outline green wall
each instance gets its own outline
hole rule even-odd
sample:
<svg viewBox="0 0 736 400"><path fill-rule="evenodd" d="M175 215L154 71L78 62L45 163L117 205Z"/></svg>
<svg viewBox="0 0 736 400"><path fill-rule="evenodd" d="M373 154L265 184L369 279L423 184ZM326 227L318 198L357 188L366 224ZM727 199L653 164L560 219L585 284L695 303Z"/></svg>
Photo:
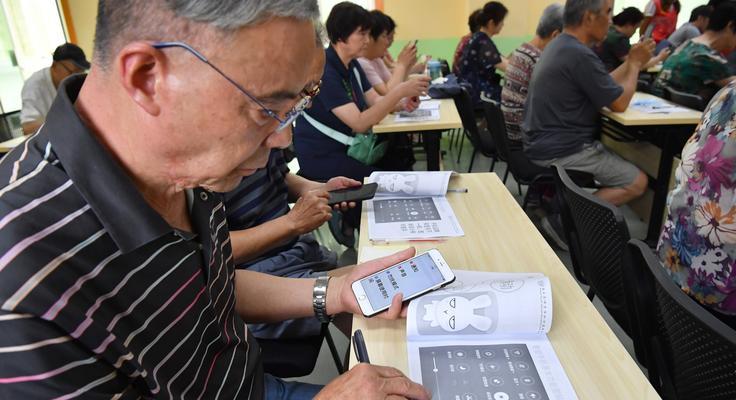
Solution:
<svg viewBox="0 0 736 400"><path fill-rule="evenodd" d="M459 38L449 38L445 39L427 39L419 40L418 45L418 50L419 54L425 54L430 55L436 59L446 59L451 65L455 49L459 41ZM532 39L532 35L527 37L494 37L493 40L502 55L508 55L521 44ZM389 50L392 55L396 56L408 41L406 40L396 40Z"/></svg>

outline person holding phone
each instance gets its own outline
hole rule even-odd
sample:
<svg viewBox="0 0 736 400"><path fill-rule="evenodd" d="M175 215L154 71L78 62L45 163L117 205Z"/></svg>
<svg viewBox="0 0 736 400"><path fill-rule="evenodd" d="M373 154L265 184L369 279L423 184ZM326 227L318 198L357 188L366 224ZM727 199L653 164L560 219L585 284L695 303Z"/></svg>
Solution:
<svg viewBox="0 0 736 400"><path fill-rule="evenodd" d="M475 104L479 104L482 93L490 99L500 102L500 98L502 89L500 85L501 79L496 70L506 71L507 59L503 57L491 38L502 31L508 10L501 2L492 1L485 4L477 18L479 26L479 31L473 34L469 42L465 47L458 63L459 77L463 79L472 85L471 94Z"/></svg>

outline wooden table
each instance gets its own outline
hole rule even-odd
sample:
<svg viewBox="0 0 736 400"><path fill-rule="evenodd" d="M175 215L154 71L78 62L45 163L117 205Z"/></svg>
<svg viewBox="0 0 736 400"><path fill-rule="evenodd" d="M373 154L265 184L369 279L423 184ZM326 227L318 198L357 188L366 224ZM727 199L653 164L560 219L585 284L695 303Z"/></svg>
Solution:
<svg viewBox="0 0 736 400"><path fill-rule="evenodd" d="M434 243L413 243L420 252L436 246L451 266L462 269L508 272L541 272L549 277L552 285L554 322L548 336L580 400L593 399L660 399L639 368L567 270L496 175L491 173L463 174L451 181L450 187L468 187L469 193L448 193L448 198L467 236ZM405 321L388 321L355 316L352 329L362 329L372 363L393 366L408 374ZM372 244L368 240L367 212L363 211L360 246L360 253ZM355 355L351 354L351 366L356 364Z"/></svg>
<svg viewBox="0 0 736 400"><path fill-rule="evenodd" d="M674 156L679 154L687 139L691 136L700 120L702 115L700 111L692 110L687 112L664 114L649 114L634 110L630 108L623 112L613 112L606 108L601 111L602 119L601 133L615 140L624 142L641 141L650 142L661 149L656 176L650 176L650 186L654 192L648 227L647 242L656 242L661 228L662 218L664 211ZM646 93L636 92L632 101L651 99L656 99L663 101L657 97Z"/></svg>
<svg viewBox="0 0 736 400"><path fill-rule="evenodd" d="M25 141L28 137L26 136L19 136L21 137L16 137L3 142L0 142L0 153L6 153L10 151L17 146Z"/></svg>
<svg viewBox="0 0 736 400"><path fill-rule="evenodd" d="M440 169L440 145L441 133L446 130L462 128L462 122L458 112L452 99L439 99L440 103L440 119L435 121L409 122L395 122L396 114L389 114L378 124L373 127L373 132L377 134L407 132L414 132L422 134L427 155L427 170L436 171Z"/></svg>

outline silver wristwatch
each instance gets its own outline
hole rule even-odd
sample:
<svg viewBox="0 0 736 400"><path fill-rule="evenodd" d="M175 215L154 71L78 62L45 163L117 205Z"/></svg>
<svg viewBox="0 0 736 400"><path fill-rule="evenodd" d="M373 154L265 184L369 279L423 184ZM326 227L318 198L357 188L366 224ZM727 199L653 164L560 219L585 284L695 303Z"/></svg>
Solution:
<svg viewBox="0 0 736 400"><path fill-rule="evenodd" d="M328 315L326 310L327 294L327 289L330 276L321 276L317 277L313 288L313 308L316 318L323 323L327 323L332 320L332 316Z"/></svg>

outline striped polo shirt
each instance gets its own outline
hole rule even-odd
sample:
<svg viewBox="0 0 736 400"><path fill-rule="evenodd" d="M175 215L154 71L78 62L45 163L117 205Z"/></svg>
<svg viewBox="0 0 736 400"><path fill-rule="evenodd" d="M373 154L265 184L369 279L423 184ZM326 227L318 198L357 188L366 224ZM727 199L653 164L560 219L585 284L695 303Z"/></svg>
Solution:
<svg viewBox="0 0 736 400"><path fill-rule="evenodd" d="M42 129L0 161L0 399L41 398L165 398L244 399L264 397L260 349L235 311L234 268L222 196L199 189L187 192L194 233L175 231L146 203L122 168L84 125L72 105L85 79L82 75L65 80Z"/></svg>
<svg viewBox="0 0 736 400"><path fill-rule="evenodd" d="M243 178L240 184L233 190L225 194L225 202L228 226L231 231L244 230L258 226L287 214L290 210L288 204L288 187L285 180L289 170L282 149L273 149L270 154L267 166L258 170L253 174ZM284 245L273 249L253 260L238 266L244 268L260 261L274 256L292 247L299 238L295 238Z"/></svg>

